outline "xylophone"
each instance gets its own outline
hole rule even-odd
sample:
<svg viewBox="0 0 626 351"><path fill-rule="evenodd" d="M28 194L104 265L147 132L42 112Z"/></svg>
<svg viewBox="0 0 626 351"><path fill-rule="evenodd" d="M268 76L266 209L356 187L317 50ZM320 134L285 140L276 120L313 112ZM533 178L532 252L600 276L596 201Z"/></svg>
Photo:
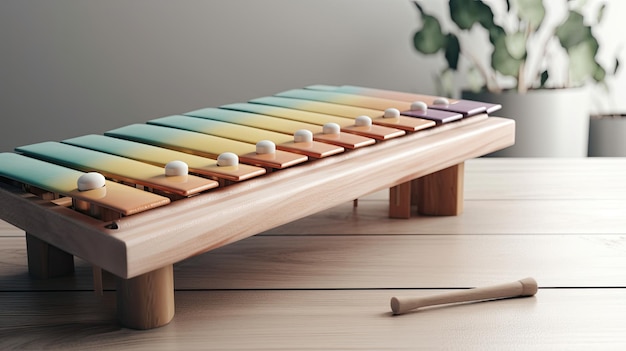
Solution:
<svg viewBox="0 0 626 351"><path fill-rule="evenodd" d="M45 278L73 273L73 256L80 257L94 266L94 285L98 291L100 268L115 275L119 321L125 326L140 329L155 328L169 323L174 313L173 264L183 260L381 189L390 188L389 217L409 218L414 204L422 215L458 215L463 209L463 162L514 144L515 125L512 120L490 116L500 105L352 86L313 85L249 101L193 111L118 128L99 135L87 135L56 142L49 141L16 148L16 153L0 153L0 218L26 231L29 273L34 277Z"/></svg>

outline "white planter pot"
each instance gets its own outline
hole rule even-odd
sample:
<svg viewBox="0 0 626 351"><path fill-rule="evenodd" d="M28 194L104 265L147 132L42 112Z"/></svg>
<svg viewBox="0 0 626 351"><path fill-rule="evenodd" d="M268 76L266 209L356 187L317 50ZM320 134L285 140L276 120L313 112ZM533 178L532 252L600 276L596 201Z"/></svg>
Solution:
<svg viewBox="0 0 626 351"><path fill-rule="evenodd" d="M626 114L611 116L593 116L590 121L589 142L589 156L618 157L626 157Z"/></svg>
<svg viewBox="0 0 626 351"><path fill-rule="evenodd" d="M589 109L590 101L587 89L580 88L570 89L548 89L534 90L524 94L511 91L496 94L490 93L479 93L463 92L463 99L502 104L503 108L493 114L503 117L514 119L516 123L516 138L515 145L492 154L492 156L517 157L586 157L588 152L589 122Z"/></svg>

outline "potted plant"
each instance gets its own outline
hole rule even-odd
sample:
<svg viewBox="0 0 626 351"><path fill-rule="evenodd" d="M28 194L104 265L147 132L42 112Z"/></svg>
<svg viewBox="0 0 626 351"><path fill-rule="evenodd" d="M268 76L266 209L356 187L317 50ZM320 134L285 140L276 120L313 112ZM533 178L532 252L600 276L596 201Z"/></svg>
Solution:
<svg viewBox="0 0 626 351"><path fill-rule="evenodd" d="M601 5L591 20L584 15L581 2L563 0L547 2L551 5L547 8L542 0L516 0L490 1L491 5L475 0L449 0L449 19L442 22L418 1L414 1L422 26L415 32L413 41L416 51L426 55L443 54L446 66L438 73L437 82L440 95L455 96L453 89L460 77L465 88L462 96L467 99L503 104L500 115L516 119L516 145L496 153L503 156L587 156L589 126L590 100L586 84L590 82L603 83L609 72L614 74L619 66L617 59L610 71L596 60L599 44L591 27L601 21L605 6Z"/></svg>
<svg viewBox="0 0 626 351"><path fill-rule="evenodd" d="M593 114L590 121L589 142L588 156L615 157L626 157L626 113L605 113L603 114Z"/></svg>

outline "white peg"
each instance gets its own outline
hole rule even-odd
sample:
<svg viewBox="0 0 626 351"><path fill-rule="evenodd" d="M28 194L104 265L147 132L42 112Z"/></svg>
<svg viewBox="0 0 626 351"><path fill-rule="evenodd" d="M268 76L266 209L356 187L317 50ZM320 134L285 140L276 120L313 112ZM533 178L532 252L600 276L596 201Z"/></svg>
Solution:
<svg viewBox="0 0 626 351"><path fill-rule="evenodd" d="M261 140L263 141L259 141L256 145L256 153L259 154L270 154L275 153L276 148L274 143L272 141L266 140Z"/></svg>
<svg viewBox="0 0 626 351"><path fill-rule="evenodd" d="M357 116L355 120L355 125L358 126L370 126L372 125L372 121L370 117L368 116Z"/></svg>
<svg viewBox="0 0 626 351"><path fill-rule="evenodd" d="M77 187L79 191L86 191L101 188L105 186L105 178L102 174L95 172L90 172L82 175L78 178L77 183Z"/></svg>
<svg viewBox="0 0 626 351"><path fill-rule="evenodd" d="M416 101L411 104L410 109L413 111L418 111L423 112L425 113L428 109L428 107L426 103L422 101Z"/></svg>
<svg viewBox="0 0 626 351"><path fill-rule="evenodd" d="M233 153L229 152L225 152L220 154L217 159L217 165L220 166L237 166L239 162L239 159L237 155Z"/></svg>
<svg viewBox="0 0 626 351"><path fill-rule="evenodd" d="M443 97L438 97L440 98L436 98L433 102L434 105L448 105L450 104L448 99Z"/></svg>
<svg viewBox="0 0 626 351"><path fill-rule="evenodd" d="M185 162L176 160L177 161L172 161L168 162L165 166L165 175L168 176L183 176L188 174L188 166Z"/></svg>
<svg viewBox="0 0 626 351"><path fill-rule="evenodd" d="M302 142L305 143L309 143L313 141L313 134L311 131L304 129L300 129L302 130L297 130L294 134L294 142L298 143Z"/></svg>
<svg viewBox="0 0 626 351"><path fill-rule="evenodd" d="M323 134L327 134L338 135L340 132L340 128L339 124L335 123L327 123L323 125Z"/></svg>
<svg viewBox="0 0 626 351"><path fill-rule="evenodd" d="M384 111L383 118L399 118L400 116L400 112L398 109L394 108L388 108Z"/></svg>

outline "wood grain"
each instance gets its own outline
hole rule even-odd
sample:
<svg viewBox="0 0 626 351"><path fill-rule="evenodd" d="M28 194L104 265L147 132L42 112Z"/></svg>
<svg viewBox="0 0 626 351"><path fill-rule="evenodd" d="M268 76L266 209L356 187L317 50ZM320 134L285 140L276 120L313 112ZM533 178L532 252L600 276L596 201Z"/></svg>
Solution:
<svg viewBox="0 0 626 351"><path fill-rule="evenodd" d="M426 215L445 216L456 216L463 212L464 192L463 188L464 182L464 162L458 164L418 178L413 181L413 189L415 193L416 202L418 213Z"/></svg>
<svg viewBox="0 0 626 351"><path fill-rule="evenodd" d="M73 276L34 281L28 275L24 232L0 221L0 349L151 349L280 350L325 349L412 350L416 349L521 350L565 349L570 350L618 350L626 348L626 215L626 187L623 183L626 167L624 159L505 159L483 158L465 162L465 213L455 217L416 216L406 220L387 219L388 191L379 191L360 198L357 208L350 202L175 264L176 319L161 328L139 332L119 326L115 316L115 278L104 272L105 295L100 298L93 295L90 264L77 257ZM435 307L393 317L389 309L389 299L395 295L425 296L498 283L530 275L536 278L540 288L535 297Z"/></svg>
<svg viewBox="0 0 626 351"><path fill-rule="evenodd" d="M106 270L126 279L178 262L194 255L226 245L274 227L354 199L373 191L388 188L510 145L514 140L514 122L504 118L477 116L469 118L456 126L414 134L304 165L282 172L275 172L269 175L173 203L164 208L120 219L111 225L100 223L89 226L85 219L76 219L62 209L47 210L9 190L0 192L0 211L5 219L31 232L40 234L42 239L73 255L81 257ZM272 215L268 216L268 208L272 208Z"/></svg>
<svg viewBox="0 0 626 351"><path fill-rule="evenodd" d="M138 332L115 325L112 293L105 293L104 303L96 303L89 292L67 293L12 293L0 295L4 307L0 312L0 349L37 349L46 348L70 350L98 349L153 350L187 349L220 350L335 350L342 349L385 350L450 349L476 350L547 349L586 350L592 349L617 350L626 345L626 289L570 289L566 290L540 289L535 297L430 309L414 314L392 316L388 306L390 296L407 291L397 290L338 291L334 290L294 291L176 291L177 317L166 327ZM442 291L415 290L411 294L426 295Z"/></svg>
<svg viewBox="0 0 626 351"><path fill-rule="evenodd" d="M544 287L589 287L626 286L626 235L511 235L407 235L391 236L377 235L355 236L271 236L253 237L189 259L175 265L175 286L179 289L324 289L418 288L463 287L488 284L487 278L502 281L514 280L527 276L534 276ZM22 243L7 239L15 242L1 251L5 258L2 264L1 290L14 290L36 289L37 285L25 273L23 256L4 254L12 250L18 250ZM76 269L88 281L80 283L81 288L92 289L90 269L77 262ZM69 280L55 280L59 288L70 289L80 282ZM105 289L115 289L110 279L105 279Z"/></svg>

